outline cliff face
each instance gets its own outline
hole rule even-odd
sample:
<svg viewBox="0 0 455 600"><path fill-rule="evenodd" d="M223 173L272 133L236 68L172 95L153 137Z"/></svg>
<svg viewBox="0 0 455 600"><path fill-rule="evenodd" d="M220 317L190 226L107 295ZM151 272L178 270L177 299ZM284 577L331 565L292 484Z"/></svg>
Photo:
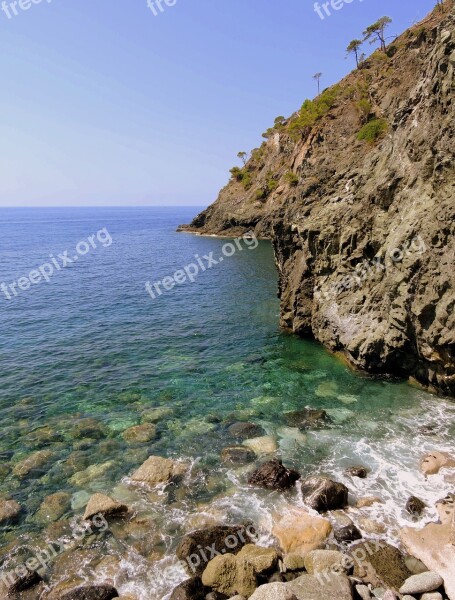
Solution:
<svg viewBox="0 0 455 600"><path fill-rule="evenodd" d="M312 104L308 103L288 120L280 120L268 133L268 140L253 153L245 168L236 172L215 203L182 230L233 236L252 228L258 236L272 238L280 277L281 325L301 335L312 336L334 351L342 351L354 365L371 372L413 377L430 388L455 396L455 221L454 130L455 6L449 1L443 14L437 11L392 43L387 54L375 53L362 66Z"/></svg>

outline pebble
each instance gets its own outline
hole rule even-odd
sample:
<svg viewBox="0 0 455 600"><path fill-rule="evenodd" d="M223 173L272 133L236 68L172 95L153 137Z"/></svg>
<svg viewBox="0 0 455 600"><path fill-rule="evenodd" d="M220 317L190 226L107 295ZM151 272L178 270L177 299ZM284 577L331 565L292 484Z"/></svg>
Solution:
<svg viewBox="0 0 455 600"><path fill-rule="evenodd" d="M427 572L418 575L414 575L407 579L404 584L399 590L401 594L423 594L429 592L433 592L443 585L444 581L436 572Z"/></svg>
<svg viewBox="0 0 455 600"><path fill-rule="evenodd" d="M361 600L372 600L372 597L369 588L365 585L357 585L356 587L356 591Z"/></svg>

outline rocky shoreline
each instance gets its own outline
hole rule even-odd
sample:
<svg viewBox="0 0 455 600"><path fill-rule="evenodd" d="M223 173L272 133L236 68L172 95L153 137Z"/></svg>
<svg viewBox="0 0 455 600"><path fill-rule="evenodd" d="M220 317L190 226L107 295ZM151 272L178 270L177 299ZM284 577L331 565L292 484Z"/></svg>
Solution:
<svg viewBox="0 0 455 600"><path fill-rule="evenodd" d="M230 598L260 600L455 600L455 495L450 493L436 505L440 520L422 527L421 518L427 507L418 497L411 497L403 508L415 525L401 529L396 523L380 523L366 516L356 525L351 517L355 509L367 510L383 500L377 497L357 497L348 486L323 476L302 477L298 470L286 467L279 458L264 460L265 455L277 452L259 425L253 422L237 421L226 425L238 443L224 448L219 461L235 470L247 487L281 498L296 493L298 500L288 501L286 510L273 514L273 523L251 522L247 513L237 524L225 524L222 514L211 514L208 506L192 523L203 525L192 529L190 521L186 525L187 532L175 549L175 558L164 565L157 554L155 558L160 567L156 574L167 588L174 582L174 591L165 596L173 600L226 600ZM151 520L140 516L129 503L127 490L141 490L151 500L168 493L176 497L199 477L197 466L153 455L124 480L122 496L111 497L102 492L95 493L80 503L81 513L75 521L59 520L66 510L68 499L66 493L58 492L46 498L38 512L43 522L50 522L40 546L14 543L3 549L0 583L0 598L32 600L109 600L118 596L124 600L142 600L149 597L143 590L119 593L118 588L128 591L128 582L134 583L134 573L127 573L122 566L122 546L126 531L137 533L135 561L140 562L147 547L153 547L159 535ZM450 474L455 470L455 457L436 451L422 457L420 464L421 475L430 478ZM302 432L327 426L328 415L324 411L308 409L287 413L286 419ZM6 527L24 517L23 508L12 498L0 498L0 524ZM15 467L18 476L26 477L30 470L48 458L41 451L25 459ZM359 479L368 481L370 471L362 465L353 465L344 472L352 483ZM386 533L394 527L401 540L397 547L391 545ZM144 435L143 429L126 435ZM90 567L84 576L81 569L84 565ZM147 564L153 565L153 552Z"/></svg>

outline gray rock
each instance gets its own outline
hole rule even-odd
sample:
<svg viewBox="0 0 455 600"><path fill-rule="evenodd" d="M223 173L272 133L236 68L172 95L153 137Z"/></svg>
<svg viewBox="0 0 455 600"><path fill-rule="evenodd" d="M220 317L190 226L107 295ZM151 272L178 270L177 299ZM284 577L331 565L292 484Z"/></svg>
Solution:
<svg viewBox="0 0 455 600"><path fill-rule="evenodd" d="M406 595L402 597L402 600L416 600L416 598L414 596Z"/></svg>
<svg viewBox="0 0 455 600"><path fill-rule="evenodd" d="M15 522L18 518L23 508L15 500L9 499L0 499L0 525L3 525L9 522Z"/></svg>
<svg viewBox="0 0 455 600"><path fill-rule="evenodd" d="M355 588L358 595L361 599L362 600L372 600L372 595L371 597L370 589L365 585L357 585Z"/></svg>
<svg viewBox="0 0 455 600"><path fill-rule="evenodd" d="M253 594L250 598L250 600L298 600L299 597L297 596L289 589L288 584L282 583L271 583L259 587Z"/></svg>
<svg viewBox="0 0 455 600"><path fill-rule="evenodd" d="M399 590L401 594L408 594L412 595L417 594L422 594L428 592L433 592L443 585L444 581L436 572L429 572L431 571L417 575L414 575L407 579L403 585Z"/></svg>
<svg viewBox="0 0 455 600"><path fill-rule="evenodd" d="M420 598L420 600L443 600L443 596L438 592L435 592L431 593L427 593L423 594Z"/></svg>
<svg viewBox="0 0 455 600"><path fill-rule="evenodd" d="M322 574L318 577L305 574L287 584L288 589L294 593L298 600L352 600L353 598L351 583L348 577L343 575L327 574Z"/></svg>

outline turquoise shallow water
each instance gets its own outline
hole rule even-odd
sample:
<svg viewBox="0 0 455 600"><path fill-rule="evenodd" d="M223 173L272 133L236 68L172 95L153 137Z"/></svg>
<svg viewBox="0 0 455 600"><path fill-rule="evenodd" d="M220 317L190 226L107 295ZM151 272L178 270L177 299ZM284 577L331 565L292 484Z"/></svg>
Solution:
<svg viewBox="0 0 455 600"><path fill-rule="evenodd" d="M272 513L300 503L299 495L279 497L247 488L244 470L229 470L220 465L220 450L233 442L225 424L233 420L254 420L278 445L277 455L306 475L323 472L346 482L352 493L352 503L359 496L381 495L385 503L366 516L406 523L403 506L411 492L431 503L448 493L448 482L440 476L427 483L417 472L418 459L427 449L452 449L454 405L451 401L442 400L400 382L373 379L355 374L320 346L281 332L278 326L277 276L270 244L261 241L256 249L245 244L223 262L200 274L194 283L181 285L154 300L145 292L145 282L160 280L210 252L220 258L225 240L174 233L178 224L191 220L196 209L1 209L0 214L0 282L11 283L67 249L72 257L78 242L105 228L113 241L110 245L99 242L85 256L9 301L4 293L0 295L0 456L0 494L13 496L26 509L19 523L2 528L2 543L35 543L50 534L36 514L44 498L58 490L69 493L73 504L61 516L62 522L81 513L85 496L99 490L129 501L140 514L151 518L160 533L144 555L169 562L178 539L202 513L229 520L249 517L262 524L266 536ZM193 477L184 490L157 498L131 491L124 479L150 454L182 458L194 464ZM308 406L327 409L334 422L329 429L302 434L286 427L282 413ZM143 598L164 598L172 583L151 581L150 567L140 569L135 558L134 585L125 580L122 590L133 590ZM157 440L133 444L124 440L121 432L144 421L144 412L152 408L166 409L158 423ZM50 451L47 461L23 478L14 473L14 466L37 450ZM343 480L343 468L360 463L372 469L368 481Z"/></svg>

